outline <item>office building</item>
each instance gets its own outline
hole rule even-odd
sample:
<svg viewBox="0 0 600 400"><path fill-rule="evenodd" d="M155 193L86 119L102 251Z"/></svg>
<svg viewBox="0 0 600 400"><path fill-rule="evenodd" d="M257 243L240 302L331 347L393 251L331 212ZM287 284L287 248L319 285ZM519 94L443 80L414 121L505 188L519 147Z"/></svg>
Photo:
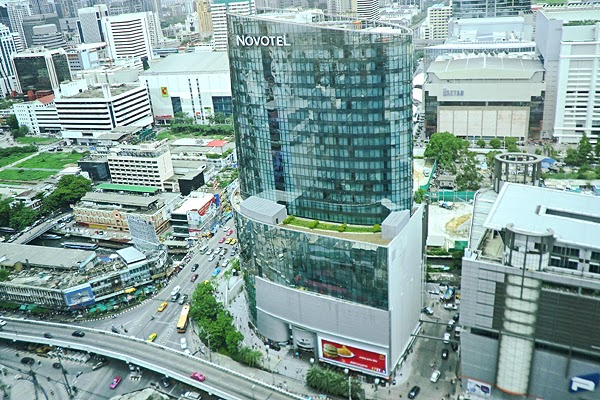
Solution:
<svg viewBox="0 0 600 400"><path fill-rule="evenodd" d="M63 138L77 141L86 138L96 137L118 127L145 127L151 125L152 118L148 96L144 87L138 84L121 84L111 85L106 83L89 87L83 81L81 90L68 94L63 90L61 96L55 100L59 121L63 131Z"/></svg>
<svg viewBox="0 0 600 400"><path fill-rule="evenodd" d="M108 229L125 232L129 231L128 216L133 216L148 223L152 226L157 234L164 232L168 227L170 215L181 198L178 194L168 193L149 194L154 188L148 188L149 190L142 193L132 194L124 194L101 192L87 192L73 208L73 213L75 220L78 224L97 229Z"/></svg>
<svg viewBox="0 0 600 400"><path fill-rule="evenodd" d="M33 46L33 31L34 27L42 25L51 24L56 25L54 26L59 27L59 20L57 14L51 13L46 13L44 14L35 14L23 17L22 24L25 40L27 47Z"/></svg>
<svg viewBox="0 0 600 400"><path fill-rule="evenodd" d="M227 51L228 36L227 15L229 13L239 15L252 15L256 13L255 3L254 0L244 0L240 1L236 0L213 0L210 5L210 12L213 35L213 46L216 51Z"/></svg>
<svg viewBox="0 0 600 400"><path fill-rule="evenodd" d="M47 0L29 0L30 4L31 10L32 15L36 15L49 14L53 12L53 5Z"/></svg>
<svg viewBox="0 0 600 400"><path fill-rule="evenodd" d="M31 11L30 6L28 2L24 0L13 0L6 2L6 4L10 26L12 32L18 34L23 48L27 48L27 43L25 37L22 23L25 16L31 15Z"/></svg>
<svg viewBox="0 0 600 400"><path fill-rule="evenodd" d="M176 180L172 180L174 173L170 150L166 139L158 142L139 144L141 145L124 145L110 149L110 153L108 156L108 162L112 183L130 185L137 185L155 187L164 191L179 192Z"/></svg>
<svg viewBox="0 0 600 400"><path fill-rule="evenodd" d="M558 143L577 144L584 133L595 143L600 132L600 91L593 89L600 84L600 76L597 72L600 67L600 22L600 4L586 4L563 7L554 7L542 8L537 12L536 25L536 41L539 52L543 58L546 71L547 93L544 111L544 123L543 130L546 139L553 137Z"/></svg>
<svg viewBox="0 0 600 400"><path fill-rule="evenodd" d="M71 47L66 50L70 68L73 73L84 70L95 69L100 67L100 58L104 58L106 51L106 43L93 43L91 44L80 44L74 47Z"/></svg>
<svg viewBox="0 0 600 400"><path fill-rule="evenodd" d="M513 137L521 141L532 139L541 139L541 133L545 88L543 62L536 56L499 55L495 56L469 54L441 56L427 68L427 78L423 86L425 107L425 131L428 138L435 132L449 132L459 137L473 141L480 139L488 140L495 137Z"/></svg>
<svg viewBox="0 0 600 400"><path fill-rule="evenodd" d="M54 91L58 90L61 83L68 82L72 79L66 52L62 49L47 50L42 48L32 48L25 52L12 54L11 59L16 78L16 90L20 93L24 93L30 91Z"/></svg>
<svg viewBox="0 0 600 400"><path fill-rule="evenodd" d="M60 123L58 119L58 115L54 101L54 95L48 95L32 101L14 104L13 109L20 126L28 126L30 134L36 135L41 134L59 133L61 129Z"/></svg>
<svg viewBox="0 0 600 400"><path fill-rule="evenodd" d="M463 394L501 400L531 398L553 400L576 399L589 400L598 398L597 376L600 369L600 337L597 332L600 321L600 247L596 238L600 233L600 197L538 187L535 180L527 179L529 185L506 182L496 186L498 191L484 190L476 194L469 245L462 262L461 309L459 324L463 327L461 335L461 369ZM531 155L526 158L496 161L511 164L503 177L514 177L525 171L535 171L532 164L540 163L542 158Z"/></svg>
<svg viewBox="0 0 600 400"><path fill-rule="evenodd" d="M193 119L198 123L209 123L209 118L216 113L222 113L229 117L232 113L229 62L226 52L208 52L206 53L188 53L174 54L152 61L149 69L140 74L140 80L144 82L149 94L155 121L161 123L170 121L177 112L182 112Z"/></svg>
<svg viewBox="0 0 600 400"><path fill-rule="evenodd" d="M104 4L97 4L96 6L77 9L78 16L77 27L81 43L98 43L106 41L103 29L102 19L108 16L108 7Z"/></svg>
<svg viewBox="0 0 600 400"><path fill-rule="evenodd" d="M531 0L452 0L453 16L460 19L475 18L501 17L510 16L516 16L523 12L527 11L531 9Z"/></svg>
<svg viewBox="0 0 600 400"><path fill-rule="evenodd" d="M191 236L199 238L202 234L203 230L208 230L209 227L204 226L211 218L216 210L215 203L215 197L211 194L200 192L191 192L188 198L175 209L171 214L171 225L173 229L172 233L174 237L186 239Z"/></svg>
<svg viewBox="0 0 600 400"><path fill-rule="evenodd" d="M36 47L43 47L46 49L51 50L60 48L65 47L66 43L65 39L62 32L58 32L56 25L52 24L46 24L33 27L32 45Z"/></svg>
<svg viewBox="0 0 600 400"><path fill-rule="evenodd" d="M17 51L17 50L13 35L8 26L0 24L0 96L5 97L15 88L14 69L11 59L11 55Z"/></svg>
<svg viewBox="0 0 600 400"><path fill-rule="evenodd" d="M448 36L448 22L452 15L452 7L443 3L435 4L427 9L427 16L425 21L422 25L420 29L422 39L431 40L445 40Z"/></svg>
<svg viewBox="0 0 600 400"><path fill-rule="evenodd" d="M277 341L287 341L293 336L294 348L309 351L315 359L380 377L391 377L418 326L423 273L423 207L414 208L412 197L412 34L401 26L374 21L324 15L314 11L244 16L229 14L229 53L240 188L232 198L241 252L240 263L245 275L251 321L265 337ZM346 363L330 350L344 346L355 354L363 354L365 361L357 364ZM355 226L362 234L344 232L347 226ZM312 223L313 229L298 227Z"/></svg>
<svg viewBox="0 0 600 400"><path fill-rule="evenodd" d="M129 58L149 60L153 58L152 45L159 40L160 23L156 24L155 14L148 12L135 13L112 16L106 16L102 18L102 27L107 45L110 58L115 59Z"/></svg>

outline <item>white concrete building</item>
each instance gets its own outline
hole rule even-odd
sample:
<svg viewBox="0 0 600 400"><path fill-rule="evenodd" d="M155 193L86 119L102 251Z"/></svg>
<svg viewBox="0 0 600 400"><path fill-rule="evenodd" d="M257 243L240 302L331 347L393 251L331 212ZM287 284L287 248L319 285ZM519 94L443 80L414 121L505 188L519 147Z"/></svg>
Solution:
<svg viewBox="0 0 600 400"><path fill-rule="evenodd" d="M15 87L14 69L11 60L11 54L17 51L13 35L10 30L6 25L0 24L0 96L4 97L10 93Z"/></svg>
<svg viewBox="0 0 600 400"><path fill-rule="evenodd" d="M428 136L436 132L449 132L455 135L469 140L486 139L497 137L514 137L519 140L538 139L540 134L545 86L543 64L536 56L505 56L469 55L467 56L441 56L427 69L427 78L423 86L425 94L425 131Z"/></svg>
<svg viewBox="0 0 600 400"><path fill-rule="evenodd" d="M97 68L100 66L100 60L106 53L106 43L92 43L90 44L80 44L75 47L67 49L67 57L69 62L69 66L72 72Z"/></svg>
<svg viewBox="0 0 600 400"><path fill-rule="evenodd" d="M115 85L103 84L69 95L63 95L55 101L63 137L67 139L76 140L88 137L96 137L117 127L126 126L133 126L144 127L150 125L152 121L150 106L146 90L142 85L122 84Z"/></svg>
<svg viewBox="0 0 600 400"><path fill-rule="evenodd" d="M168 142L166 139L162 141L137 145L126 145L110 149L110 153L108 156L108 162L112 183L116 184L137 185L157 187L165 191L178 191L177 180L166 182L174 176L174 172Z"/></svg>
<svg viewBox="0 0 600 400"><path fill-rule="evenodd" d="M44 25L33 26L32 47L43 47L50 50L65 47L66 43L65 39L62 33L57 31L56 25L52 24L44 24Z"/></svg>
<svg viewBox="0 0 600 400"><path fill-rule="evenodd" d="M81 41L81 43L97 43L105 41L104 33L102 29L102 18L109 16L107 6L104 4L98 4L92 7L79 8L78 15L77 27Z"/></svg>
<svg viewBox="0 0 600 400"><path fill-rule="evenodd" d="M428 40L445 40L448 36L448 22L452 15L452 6L441 3L432 6L427 9L427 16L425 21L420 28L421 38Z"/></svg>
<svg viewBox="0 0 600 400"><path fill-rule="evenodd" d="M131 58L140 59L145 57L149 60L153 58L152 46L159 41L162 36L160 32L160 24L156 22L155 14L151 12L142 12L138 13L123 14L115 16L107 16L102 18L102 24L109 53L109 57L113 59Z"/></svg>
<svg viewBox="0 0 600 400"><path fill-rule="evenodd" d="M24 34L22 23L24 18L22 17L31 15L31 10L30 6L28 2L24 0L12 0L6 2L6 6L12 32L14 33L18 33L23 48L26 48L26 40Z"/></svg>
<svg viewBox="0 0 600 400"><path fill-rule="evenodd" d="M547 88L543 130L547 138L553 136L559 143L577 143L584 132L594 143L600 131L600 25L600 3L565 7L542 8L538 11L536 21L536 40L539 52L543 57L546 72Z"/></svg>
<svg viewBox="0 0 600 400"><path fill-rule="evenodd" d="M181 112L194 118L197 123L207 123L210 116L217 112L223 113L227 116L231 115L231 94L229 64L227 53L223 52L210 52L208 53L189 53L173 54L150 63L150 69L140 74L140 79L148 89L155 121L160 123L171 120L176 112Z"/></svg>
<svg viewBox="0 0 600 400"><path fill-rule="evenodd" d="M60 132L61 127L58 118L56 107L54 103L54 95L48 95L29 102L17 103L13 105L15 115L20 125L28 127L31 134L37 135L42 134L55 133Z"/></svg>
<svg viewBox="0 0 600 400"><path fill-rule="evenodd" d="M228 13L240 15L252 15L256 13L255 0L249 0L238 1L234 0L214 0L210 6L211 20L213 31L213 46L215 51L226 51L228 46L227 21L227 15Z"/></svg>

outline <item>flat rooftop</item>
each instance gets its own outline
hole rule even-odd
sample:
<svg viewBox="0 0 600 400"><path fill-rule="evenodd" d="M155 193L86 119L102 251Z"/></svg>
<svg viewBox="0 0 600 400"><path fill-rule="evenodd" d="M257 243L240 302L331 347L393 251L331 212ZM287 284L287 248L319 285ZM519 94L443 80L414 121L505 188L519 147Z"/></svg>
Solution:
<svg viewBox="0 0 600 400"><path fill-rule="evenodd" d="M136 185L115 184L109 183L103 183L96 186L97 189L107 190L112 191L118 191L140 193L144 193L155 194L159 189L155 187Z"/></svg>
<svg viewBox="0 0 600 400"><path fill-rule="evenodd" d="M97 257L94 251L45 247L7 243L0 243L0 265L13 266L18 263L24 264L28 264L33 267L42 267L50 269L54 268L59 269L78 269L82 263L87 263Z"/></svg>
<svg viewBox="0 0 600 400"><path fill-rule="evenodd" d="M151 61L149 65L149 69L140 74L140 76L149 76L161 74L167 74L182 75L208 73L230 73L228 56L227 52L200 52L198 53L183 53L171 54L166 57Z"/></svg>
<svg viewBox="0 0 600 400"><path fill-rule="evenodd" d="M574 193L518 184L505 183L483 225L486 228L498 231L513 223L514 229L543 235L548 229L552 229L555 237L559 242L589 249L600 249L600 197Z"/></svg>
<svg viewBox="0 0 600 400"><path fill-rule="evenodd" d="M87 202L111 204L119 204L124 206L143 207L149 207L153 203L157 202L159 198L155 196L150 196L126 195L110 193L94 192L88 192L81 200L81 202Z"/></svg>
<svg viewBox="0 0 600 400"><path fill-rule="evenodd" d="M476 79L479 77L482 79L496 78L527 79L531 78L534 73L544 71L543 64L539 58L527 56L521 57L506 57L482 55L472 56L452 56L441 56L432 63L426 72L435 74L439 79Z"/></svg>
<svg viewBox="0 0 600 400"><path fill-rule="evenodd" d="M101 87L93 87L81 92L75 94L71 96L63 96L62 100L77 99L103 99L104 97L103 91ZM114 97L120 95L129 91L140 87L140 85L120 84L118 85L111 85L110 88L111 96Z"/></svg>
<svg viewBox="0 0 600 400"><path fill-rule="evenodd" d="M187 198L178 208L173 211L173 213L182 214L187 213L187 211L198 210L205 206L209 202L211 202L214 198L214 196L210 194L205 194L204 196L200 197Z"/></svg>

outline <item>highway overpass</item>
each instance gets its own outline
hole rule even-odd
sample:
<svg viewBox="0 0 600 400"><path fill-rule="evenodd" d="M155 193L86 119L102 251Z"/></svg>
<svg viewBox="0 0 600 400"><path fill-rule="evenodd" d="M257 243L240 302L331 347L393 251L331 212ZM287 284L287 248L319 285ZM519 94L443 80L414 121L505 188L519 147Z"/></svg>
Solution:
<svg viewBox="0 0 600 400"><path fill-rule="evenodd" d="M109 332L69 325L11 318L5 318L7 323L0 332L0 337L13 340L35 343L40 343L99 354L112 358L119 359L162 374L227 400L243 400L247 399L264 400L274 400L305 399L305 396L290 393L267 383L169 348L143 340ZM203 383L190 379L190 372L199 371L207 377ZM74 330L85 331L85 336L80 338L71 335ZM51 333L53 338L45 338L43 333Z"/></svg>

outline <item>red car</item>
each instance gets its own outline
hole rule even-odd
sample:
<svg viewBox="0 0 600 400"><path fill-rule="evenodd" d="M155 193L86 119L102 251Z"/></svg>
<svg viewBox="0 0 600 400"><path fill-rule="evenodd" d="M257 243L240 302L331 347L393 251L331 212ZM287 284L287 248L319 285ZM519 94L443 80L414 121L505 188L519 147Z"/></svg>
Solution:
<svg viewBox="0 0 600 400"><path fill-rule="evenodd" d="M226 237L221 237L223 238L219 239L218 243L224 243L226 239L224 238Z"/></svg>
<svg viewBox="0 0 600 400"><path fill-rule="evenodd" d="M119 376L116 376L113 380L111 384L110 385L110 389L114 389L119 385L122 380L123 379Z"/></svg>
<svg viewBox="0 0 600 400"><path fill-rule="evenodd" d="M228 236L229 236L233 233L233 229L232 231L231 229L227 231L226 234Z"/></svg>
<svg viewBox="0 0 600 400"><path fill-rule="evenodd" d="M199 275L200 274L195 273L197 274L194 274L191 278L191 282L195 282L197 279Z"/></svg>
<svg viewBox="0 0 600 400"><path fill-rule="evenodd" d="M190 377L193 379L201 382L205 380L205 376L198 372L195 372L191 373Z"/></svg>

